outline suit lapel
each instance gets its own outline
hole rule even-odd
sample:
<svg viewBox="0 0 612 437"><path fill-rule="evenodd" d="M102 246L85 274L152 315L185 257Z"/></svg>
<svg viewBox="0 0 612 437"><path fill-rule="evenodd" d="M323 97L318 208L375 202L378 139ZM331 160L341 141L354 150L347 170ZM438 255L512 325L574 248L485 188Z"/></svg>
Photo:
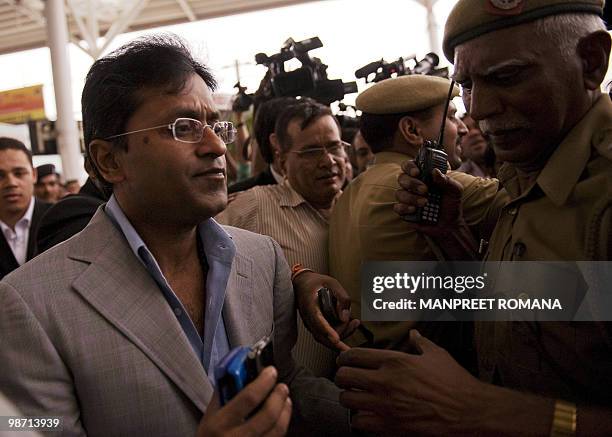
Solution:
<svg viewBox="0 0 612 437"><path fill-rule="evenodd" d="M90 262L90 266L73 282L73 287L117 329L146 354L192 401L203 413L212 394L213 389L202 366L158 286L130 249L122 234L115 228L100 207L89 226L79 236L84 245L70 257Z"/></svg>
<svg viewBox="0 0 612 437"><path fill-rule="evenodd" d="M51 204L46 203L39 200L35 197L35 203L32 215L32 219L30 225L28 238L27 255L27 260L31 259L38 254L37 249L37 238L38 231L42 217L47 210L51 207Z"/></svg>
<svg viewBox="0 0 612 437"><path fill-rule="evenodd" d="M36 253L37 230L42 216L50 205L35 199L35 202L28 234L28 242L26 252L26 260L31 260ZM0 279L5 275L19 267L19 265L11 249L2 232L0 232Z"/></svg>
<svg viewBox="0 0 612 437"><path fill-rule="evenodd" d="M12 271L19 267L11 248L6 240L1 230L0 232L0 279L7 274Z"/></svg>
<svg viewBox="0 0 612 437"><path fill-rule="evenodd" d="M232 347L247 345L253 342L252 322L253 318L253 303L252 260L237 252L235 256L227 286L223 312L224 320L229 341Z"/></svg>

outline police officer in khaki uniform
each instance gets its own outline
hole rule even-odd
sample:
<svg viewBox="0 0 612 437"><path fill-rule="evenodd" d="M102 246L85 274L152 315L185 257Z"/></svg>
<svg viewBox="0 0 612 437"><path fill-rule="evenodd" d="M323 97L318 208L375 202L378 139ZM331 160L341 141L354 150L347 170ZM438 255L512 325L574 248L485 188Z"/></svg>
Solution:
<svg viewBox="0 0 612 437"><path fill-rule="evenodd" d="M499 179L512 201L504 207L490 242L487 258L491 261L504 260L610 260L612 235L612 102L599 90L608 66L611 41L600 17L604 3L593 0L460 0L447 19L444 40L445 55L455 63L455 77L462 86L464 102L475 120L490 137L499 160L506 162L499 172ZM361 389L343 393L341 400L347 407L373 412L355 417L352 425L364 429L406 432L410 430L437 434L520 435L612 435L612 330L608 322L478 323L477 348L482 379L508 388L502 388L476 380L460 368L444 350L413 331L411 342L421 355L353 350L341 356L337 382L341 387ZM420 197L414 164L406 164L400 182L398 214L410 213ZM438 182L451 193L452 180L439 176Z"/></svg>
<svg viewBox="0 0 612 437"><path fill-rule="evenodd" d="M450 159L459 159L456 147L459 138L467 132L466 126L455 116L456 107L447 101L451 83L445 78L417 75L410 75L380 81L357 96L356 107L362 111L360 131L375 154L375 164L350 183L334 207L330 223L329 248L330 274L344 286L351 298L353 315L358 318L361 310L361 264L368 261L383 260L425 261L438 259L443 256L439 249L393 211L402 163L414 158L424 141L438 139L446 105L448 109L443 145ZM483 221L489 211L493 211L498 190L498 181L478 178L459 172L449 172L449 176L463 185L464 216L469 225L476 225ZM400 349L407 343L409 330L415 325L409 322L361 322L373 335L374 346L381 348ZM435 324L428 326L428 332L440 341L445 338L444 344L460 353L464 347L458 342L461 336L456 326ZM367 340L362 331L358 331L345 341L354 346L362 344ZM457 96L459 90L455 87L452 95ZM450 336L440 329L453 332Z"/></svg>

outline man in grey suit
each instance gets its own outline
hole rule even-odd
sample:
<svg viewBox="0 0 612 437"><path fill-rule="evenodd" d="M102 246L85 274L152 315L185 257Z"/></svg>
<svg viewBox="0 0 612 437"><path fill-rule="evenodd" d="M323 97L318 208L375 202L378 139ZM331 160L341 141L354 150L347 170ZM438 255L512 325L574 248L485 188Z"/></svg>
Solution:
<svg viewBox="0 0 612 437"><path fill-rule="evenodd" d="M298 431L336 435L348 432L347 412L338 405L338 390L328 381L316 379L294 363L290 355L296 336L294 301L289 270L278 244L268 237L218 225L212 218L227 204L225 162L226 145L236 135L231 123L220 121L211 95L216 83L206 68L195 60L177 37L161 36L139 39L96 61L88 74L82 97L83 123L89 159L99 178L112 188L113 195L81 233L53 248L5 278L0 284L0 390L26 415L52 415L62 417L63 436L109 436L284 435L293 412L292 424ZM276 368L269 367L226 406L220 407L213 393L215 364L234 346L251 344L273 331Z"/></svg>

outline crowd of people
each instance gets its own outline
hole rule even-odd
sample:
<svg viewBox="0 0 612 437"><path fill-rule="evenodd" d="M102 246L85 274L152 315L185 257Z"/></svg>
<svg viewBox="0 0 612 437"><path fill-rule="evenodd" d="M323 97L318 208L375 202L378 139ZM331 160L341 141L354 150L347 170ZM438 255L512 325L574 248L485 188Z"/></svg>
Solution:
<svg viewBox="0 0 612 437"><path fill-rule="evenodd" d="M355 107L360 111L359 130L345 131L329 107L309 98L277 97L258 105L250 133L240 114L236 123L223 120L213 100L217 80L176 35L158 35L136 39L93 63L81 97L88 181L63 198L59 176L52 165L33 168L31 152L18 140L0 137L0 416L57 417L61 426L53 431L66 436L208 436L477 435L592 436L612 434L612 334L609 322L361 322L361 266L368 261L608 261L612 255L612 100L600 90L608 67L611 39L602 18L603 2L596 0L493 1L459 0L446 22L442 49L454 67L453 80L417 74L385 79L359 94ZM235 346L252 345L267 334L273 339L274 365L265 368L228 403L221 403L214 369ZM430 186L421 181L415 159L425 143L441 138L449 171L434 170ZM438 224L415 223L405 219L427 204L429 190L442 192ZM229 185L229 166L245 160L248 136L252 155L262 161L250 177ZM333 326L322 315L317 293L324 286L335 296L338 323ZM467 112L459 116L450 97L462 97Z"/></svg>

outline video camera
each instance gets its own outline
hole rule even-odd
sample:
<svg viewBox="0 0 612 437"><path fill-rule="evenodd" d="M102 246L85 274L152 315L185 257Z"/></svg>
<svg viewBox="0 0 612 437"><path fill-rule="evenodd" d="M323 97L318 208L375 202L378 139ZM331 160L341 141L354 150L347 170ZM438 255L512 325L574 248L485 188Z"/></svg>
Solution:
<svg viewBox="0 0 612 437"><path fill-rule="evenodd" d="M274 97L294 97L299 96L310 97L323 104L328 105L335 101L340 100L347 94L358 92L356 82L344 83L341 79L332 80L328 79L327 72L328 66L318 58L310 56L308 52L312 50L324 46L318 36L301 41L297 42L290 38L283 44L279 53L269 56L264 53L258 53L255 57L256 63L268 67L268 71L262 81L258 90L255 94L256 98L264 101ZM285 71L285 62L295 58L301 63L301 67L290 72Z"/></svg>
<svg viewBox="0 0 612 437"><path fill-rule="evenodd" d="M243 112L248 111L250 107L254 101L254 95L246 92L247 87L242 87L239 81L233 86L239 90L232 104L232 112Z"/></svg>
<svg viewBox="0 0 612 437"><path fill-rule="evenodd" d="M362 67L355 71L356 78L364 78L366 83L377 82L393 77L397 77L405 75L416 74L429 75L448 78L448 68L436 68L439 63L439 58L435 53L430 52L421 60L417 62L415 54L405 58L400 57L397 61L389 63L382 59L370 63ZM414 61L415 64L411 69L407 62Z"/></svg>

